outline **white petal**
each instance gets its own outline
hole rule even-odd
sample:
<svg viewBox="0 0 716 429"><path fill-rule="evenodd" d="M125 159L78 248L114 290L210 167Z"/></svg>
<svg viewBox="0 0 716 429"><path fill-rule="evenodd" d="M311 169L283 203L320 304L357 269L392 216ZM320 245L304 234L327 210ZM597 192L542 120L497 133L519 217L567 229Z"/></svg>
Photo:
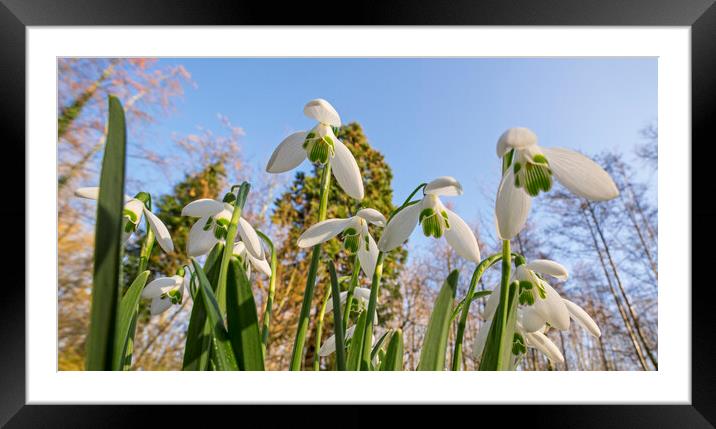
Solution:
<svg viewBox="0 0 716 429"><path fill-rule="evenodd" d="M462 195L463 191L461 184L454 178L450 176L443 176L435 179L426 185L424 189L424 193L427 194L447 196L455 196Z"/></svg>
<svg viewBox="0 0 716 429"><path fill-rule="evenodd" d="M321 347L319 351L319 356L323 357L329 355L335 351L336 347L335 340L336 340L335 335L333 335L327 339ZM356 326L354 325L347 329L344 336L345 340L349 339L353 336Z"/></svg>
<svg viewBox="0 0 716 429"><path fill-rule="evenodd" d="M387 252L403 244L409 237L417 225L422 206L421 202L407 207L398 212L387 224L379 241L378 246L382 252Z"/></svg>
<svg viewBox="0 0 716 429"><path fill-rule="evenodd" d="M543 152L555 177L559 182L576 195L590 200L601 201L613 199L619 195L619 191L608 173L592 160L577 152L565 149L555 148L542 148Z"/></svg>
<svg viewBox="0 0 716 429"><path fill-rule="evenodd" d="M164 297L166 298L156 298L152 299L151 303L150 310L151 315L157 315L164 312L172 306L171 299Z"/></svg>
<svg viewBox="0 0 716 429"><path fill-rule="evenodd" d="M132 199L124 205L124 210L127 210L131 212L136 215L136 220L135 224L138 224L141 220L144 208L145 208L145 204L141 201L137 199Z"/></svg>
<svg viewBox="0 0 716 429"><path fill-rule="evenodd" d="M355 215L377 226L384 227L386 222L386 219L382 213L375 209L369 208L365 208L360 210Z"/></svg>
<svg viewBox="0 0 716 429"><path fill-rule="evenodd" d="M246 248L245 244L241 241L234 243L233 252L232 250L233 255L238 256L242 258L245 257L246 253Z"/></svg>
<svg viewBox="0 0 716 429"><path fill-rule="evenodd" d="M213 247L218 241L215 236L213 231L213 227L206 231L202 230L209 218L207 217L202 217L192 227L189 233L187 244L187 252L188 256L193 257L204 255L210 252Z"/></svg>
<svg viewBox="0 0 716 429"><path fill-rule="evenodd" d="M220 212L224 209L224 203L222 202L211 199L199 199L190 203L183 208L181 214L183 216L198 217L213 216Z"/></svg>
<svg viewBox="0 0 716 429"><path fill-rule="evenodd" d="M144 207L144 212L147 217L148 222L154 234L155 234L156 240L160 247L167 253L173 252L174 248L172 239L168 230L164 223L155 215Z"/></svg>
<svg viewBox="0 0 716 429"><path fill-rule="evenodd" d="M520 322L524 331L527 332L533 332L540 331L545 325L545 320L540 313L535 310L531 307L521 307L519 310Z"/></svg>
<svg viewBox="0 0 716 429"><path fill-rule="evenodd" d="M560 330L565 330L569 329L570 319L570 314L560 295L546 282L539 280L546 293L546 299L541 299L536 292L535 304L531 307L536 311L553 327Z"/></svg>
<svg viewBox="0 0 716 429"><path fill-rule="evenodd" d="M171 277L164 277L156 279L149 283L143 290L141 296L146 299L150 299L160 297L161 295L179 287L183 284L184 280L181 276L173 276Z"/></svg>
<svg viewBox="0 0 716 429"><path fill-rule="evenodd" d="M347 297L348 291L344 291L339 294L339 298L341 305L345 303L347 299ZM330 298L326 306L325 313L330 313L333 309L333 301L332 297Z"/></svg>
<svg viewBox="0 0 716 429"><path fill-rule="evenodd" d="M353 222L353 218L344 219L340 218L335 219L328 219L312 226L301 235L298 240L298 246L302 248L308 248L324 242L334 237L340 233L345 229Z"/></svg>
<svg viewBox="0 0 716 429"><path fill-rule="evenodd" d="M480 359L484 350L484 349L489 332L491 326L492 320L487 320L478 331L477 335L474 341L472 350L473 354L473 358Z"/></svg>
<svg viewBox="0 0 716 429"><path fill-rule="evenodd" d="M534 332L525 334L526 345L537 349L546 355L551 361L560 363L564 362L563 356L558 347L545 335L540 332Z"/></svg>
<svg viewBox="0 0 716 429"><path fill-rule="evenodd" d="M268 261L264 258L255 258L250 254L251 253L247 254L249 261L253 267L259 271L267 276L271 277L271 267Z"/></svg>
<svg viewBox="0 0 716 429"><path fill-rule="evenodd" d="M470 228L457 214L446 208L443 208L447 214L450 227L445 232L445 237L448 242L460 256L468 260L478 263L480 262L480 253L478 244L474 234Z"/></svg>
<svg viewBox="0 0 716 429"><path fill-rule="evenodd" d="M500 238L504 240L511 239L519 233L523 228L526 222L531 206L531 198L523 189L515 187L513 170L510 168L503 178L497 193L495 215L498 234Z"/></svg>
<svg viewBox="0 0 716 429"><path fill-rule="evenodd" d="M97 200L99 196L99 187L85 187L83 188L79 188L75 191L75 195L79 197L90 199Z"/></svg>
<svg viewBox="0 0 716 429"><path fill-rule="evenodd" d="M508 150L512 148L519 149L531 146L537 144L537 138L536 134L527 128L521 127L515 127L507 130L502 134L498 140L497 149L497 157L503 157Z"/></svg>
<svg viewBox="0 0 716 429"><path fill-rule="evenodd" d="M494 315L499 304L500 298L500 293L501 289L499 284L493 288L493 289L485 305L485 307L481 314L481 318L484 320L488 320L492 319Z"/></svg>
<svg viewBox="0 0 716 429"><path fill-rule="evenodd" d="M358 256L361 267L368 278L372 279L375 269L379 251L377 246L372 236L368 233L368 250L362 238L359 243Z"/></svg>
<svg viewBox="0 0 716 429"><path fill-rule="evenodd" d="M581 307L574 303L568 300L564 299L563 301L569 312L571 316L575 321L592 335L595 337L600 337L601 332L598 326L590 316Z"/></svg>
<svg viewBox="0 0 716 429"><path fill-rule="evenodd" d="M291 170L299 165L305 159L307 155L303 145L308 133L304 131L293 133L286 137L276 148L272 154L267 164L266 171L270 173L282 173Z"/></svg>
<svg viewBox="0 0 716 429"><path fill-rule="evenodd" d="M364 190L363 183L359 168L353 155L347 147L339 140L335 137L334 142L335 155L332 159L332 165L333 173L340 187L351 197L357 200L362 200L364 196Z"/></svg>
<svg viewBox="0 0 716 429"><path fill-rule="evenodd" d="M354 297L366 303L369 301L370 297L370 289L368 288L360 287L356 287L354 290Z"/></svg>
<svg viewBox="0 0 716 429"><path fill-rule="evenodd" d="M341 120L336 110L328 101L319 98L309 101L304 108L304 114L309 117L316 120L321 123L337 127L341 126Z"/></svg>
<svg viewBox="0 0 716 429"><path fill-rule="evenodd" d="M526 268L528 269L542 274L549 275L558 279L565 280L568 276L568 271L565 267L558 263L554 261L543 259L537 259L533 260L526 264Z"/></svg>
<svg viewBox="0 0 716 429"><path fill-rule="evenodd" d="M259 236L251 225L243 217L239 217L238 224L238 231L241 238L241 241L245 243L248 253L259 259L264 259L264 253Z"/></svg>

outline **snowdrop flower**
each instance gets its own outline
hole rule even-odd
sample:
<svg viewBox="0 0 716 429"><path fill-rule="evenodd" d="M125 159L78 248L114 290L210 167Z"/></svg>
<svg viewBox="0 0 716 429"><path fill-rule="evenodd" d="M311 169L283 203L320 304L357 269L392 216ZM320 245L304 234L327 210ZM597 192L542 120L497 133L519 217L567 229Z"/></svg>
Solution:
<svg viewBox="0 0 716 429"><path fill-rule="evenodd" d="M364 197L364 190L361 175L355 159L349 150L335 135L332 127L341 127L341 121L339 115L330 103L322 99L315 99L308 102L304 108L304 114L310 118L317 120L318 124L312 130L293 133L284 139L275 150L267 164L266 171L270 173L282 173L294 169L306 158L315 163L325 164L330 160L333 173L339 185L352 198L360 200Z"/></svg>
<svg viewBox="0 0 716 429"><path fill-rule="evenodd" d="M266 258L266 254L264 254L262 258L257 258L247 251L246 245L241 240L240 242L235 243L233 249L233 255L240 257L244 263L247 277L250 277L252 266L265 275L271 277L271 267Z"/></svg>
<svg viewBox="0 0 716 429"><path fill-rule="evenodd" d="M325 220L310 227L298 238L298 246L302 248L309 248L326 241L342 233L343 237L344 248L350 252L357 252L361 267L368 277L372 278L374 272L379 251L375 241L369 232L368 223L381 227L385 226L386 221L384 216L379 211L369 208L365 208L358 211L355 216L346 219L340 218Z"/></svg>
<svg viewBox="0 0 716 429"><path fill-rule="evenodd" d="M599 201L609 200L618 196L619 192L611 177L600 166L580 153L568 149L540 147L537 143L537 136L528 128L510 128L500 136L497 146L497 155L501 158L514 149L512 163L503 176L496 199L496 221L499 237L505 240L511 239L521 231L525 224L531 205L531 198L551 189L554 177L569 190L576 195L590 200Z"/></svg>
<svg viewBox="0 0 716 429"><path fill-rule="evenodd" d="M186 269L182 268L178 274L170 277L164 277L156 279L149 283L142 291L142 298L151 299L151 304L150 309L151 315L156 315L162 313L168 309L173 305L178 305L184 302L187 294L185 293L189 288L189 284L191 280L191 272L186 266Z"/></svg>
<svg viewBox="0 0 716 429"><path fill-rule="evenodd" d="M161 220L148 209L143 201L125 195L125 202L123 214L127 221L123 231L123 241L126 242L134 231L136 231L143 215L146 216L150 227L153 232L160 247L167 253L173 252L173 242L167 228ZM84 198L95 200L99 199L99 187L84 187L76 190L74 195Z"/></svg>
<svg viewBox="0 0 716 429"><path fill-rule="evenodd" d="M444 206L438 196L454 196L461 195L463 191L459 182L452 177L444 176L431 181L423 190L424 196L422 200L399 211L388 223L378 244L378 248L384 253L404 244L419 222L425 236L439 238L444 235L448 243L461 257L474 262L480 262L480 253L477 241L472 231L462 218Z"/></svg>
<svg viewBox="0 0 716 429"><path fill-rule="evenodd" d="M187 245L187 254L192 257L204 255L210 251L217 242L225 240L234 209L234 205L211 199L200 199L187 204L182 211L182 216L199 217L198 221L193 225L189 233ZM264 253L258 236L255 230L243 217L239 217L238 226L238 232L249 253L255 258L260 260L264 258Z"/></svg>
<svg viewBox="0 0 716 429"><path fill-rule="evenodd" d="M534 332L525 332L518 321L515 327L515 334L513 340L512 352L513 356L517 356L526 352L527 347L537 349L553 362L564 363L564 358L558 347L545 335L546 326L539 330ZM491 326L492 320L488 320L479 330L473 345L473 357L477 359L481 358Z"/></svg>
<svg viewBox="0 0 716 429"><path fill-rule="evenodd" d="M370 288L356 287L354 290L354 299L361 305L367 306L369 301L370 293ZM348 291L343 291L345 292L341 292L339 296L341 305L345 305L347 298ZM327 302L325 313L330 313L333 309L333 303L332 299ZM378 324L378 318L377 309L376 309L373 320L373 324Z"/></svg>
<svg viewBox="0 0 716 429"><path fill-rule="evenodd" d="M593 336L597 337L601 335L600 329L589 315L578 305L561 297L542 277L546 275L563 280L568 277L567 269L559 263L550 260L538 259L517 267L512 280L520 281L519 306L517 310L516 333L520 335L515 337L515 351L522 350L526 347L532 347L540 350L552 360L558 362L563 362L563 358L559 350L544 334L545 328L549 326L559 330L569 330L571 318ZM496 286L487 302L481 317L489 321L493 318L500 300L500 288ZM489 330L489 323L479 331L475 344L475 356L480 356Z"/></svg>

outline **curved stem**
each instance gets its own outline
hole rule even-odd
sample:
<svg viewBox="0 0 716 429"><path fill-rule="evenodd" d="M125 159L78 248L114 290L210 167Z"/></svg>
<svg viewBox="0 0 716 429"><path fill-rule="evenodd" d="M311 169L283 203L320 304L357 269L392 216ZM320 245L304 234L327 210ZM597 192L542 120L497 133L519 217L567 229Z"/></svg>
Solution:
<svg viewBox="0 0 716 429"><path fill-rule="evenodd" d="M303 352L309 320L308 321L314 291L316 278L321 252L321 243L313 246L311 263L310 263L304 295L297 328L297 332L293 346L290 370L300 370L303 358ZM327 204L330 187L331 166L330 161L324 166L322 174L320 193L319 215L318 222L322 221L326 219Z"/></svg>
<svg viewBox="0 0 716 429"><path fill-rule="evenodd" d="M507 337L511 338L512 335L503 334L507 325L509 298L509 283L511 267L511 263L510 240L503 240L502 265L502 269L500 289L501 296L500 294L501 319L497 322L501 324L502 328L499 332L503 332L499 341L499 350L497 362L497 368L501 369L503 364L502 359L503 354L502 351L506 345L504 343Z"/></svg>
<svg viewBox="0 0 716 429"><path fill-rule="evenodd" d="M238 193L234 203L234 207L229 225L227 229L227 233L225 241L226 243L222 256L217 287L216 288L216 297L222 314L226 313L226 282L229 263L233 252L233 246L238 230L238 222L250 188L249 182L243 182L239 187Z"/></svg>
<svg viewBox="0 0 716 429"><path fill-rule="evenodd" d="M461 316L458 325L454 349L452 364L452 371L460 371L460 363L462 356L462 348L465 328L470 306L474 296L474 291L476 286L486 269L495 264L502 259L503 254L494 254L485 259L478 264L473 273L468 291L467 292L462 307Z"/></svg>

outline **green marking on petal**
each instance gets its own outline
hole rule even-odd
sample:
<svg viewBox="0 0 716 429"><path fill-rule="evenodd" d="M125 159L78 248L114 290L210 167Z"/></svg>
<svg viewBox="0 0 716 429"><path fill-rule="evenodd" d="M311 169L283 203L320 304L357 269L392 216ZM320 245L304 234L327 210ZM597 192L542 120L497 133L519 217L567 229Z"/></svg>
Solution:
<svg viewBox="0 0 716 429"><path fill-rule="evenodd" d="M133 223L138 223L138 217L136 213L132 211L125 208L123 211L123 215L129 218L129 220Z"/></svg>
<svg viewBox="0 0 716 429"><path fill-rule="evenodd" d="M125 233L131 233L135 231L137 226L137 225L130 220L129 219L125 225L124 230Z"/></svg>
<svg viewBox="0 0 716 429"><path fill-rule="evenodd" d="M202 229L205 231L208 231L212 226L213 220L212 218L208 218L205 224Z"/></svg>
<svg viewBox="0 0 716 429"><path fill-rule="evenodd" d="M427 208L422 210L420 214L420 222L424 235L428 237L440 238L443 234L443 227L437 214L432 208Z"/></svg>
<svg viewBox="0 0 716 429"><path fill-rule="evenodd" d="M538 154L534 156L533 155L532 162L539 164L548 164L548 160L546 158L543 154Z"/></svg>
<svg viewBox="0 0 716 429"><path fill-rule="evenodd" d="M353 253L357 251L359 247L359 236L355 228L349 228L345 230L343 237L344 239L344 248L349 252Z"/></svg>

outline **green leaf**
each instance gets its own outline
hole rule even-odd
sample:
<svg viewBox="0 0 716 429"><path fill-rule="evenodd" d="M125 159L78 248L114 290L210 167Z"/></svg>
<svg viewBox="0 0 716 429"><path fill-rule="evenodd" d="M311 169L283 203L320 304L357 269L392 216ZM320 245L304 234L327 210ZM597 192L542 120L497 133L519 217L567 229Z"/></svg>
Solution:
<svg viewBox="0 0 716 429"><path fill-rule="evenodd" d="M224 321L221 315L217 301L211 286L203 270L194 258L192 258L192 263L199 282L199 293L204 303L212 329L211 353L215 357L216 370L238 370L238 367L232 345L227 332L225 328Z"/></svg>
<svg viewBox="0 0 716 429"><path fill-rule="evenodd" d="M207 370L210 358L211 336L212 327L208 320L206 311L203 300L199 292L194 298L190 320L186 336L185 349L182 369L191 371L202 370ZM208 255L204 265L204 272L212 285L216 285L218 281L219 269L220 262L224 247L222 243L217 243Z"/></svg>
<svg viewBox="0 0 716 429"><path fill-rule="evenodd" d="M429 320L427 330L421 351L419 364L417 369L423 371L442 371L445 367L445 358L449 332L451 314L457 289L457 285L459 273L457 270L453 270L449 275L442 287L437 298Z"/></svg>
<svg viewBox="0 0 716 429"><path fill-rule="evenodd" d="M113 370L121 370L131 362L131 354L126 356L127 345L130 337L134 338L134 330L132 328L135 324L135 320L138 310L138 306L142 292L147 281L150 271L146 270L137 276L121 300L119 308L119 315L115 339L113 363Z"/></svg>
<svg viewBox="0 0 716 429"><path fill-rule="evenodd" d="M262 344L256 307L250 284L243 267L236 257L231 257L227 279L227 317L229 337L235 353L237 362L240 370L255 371L264 371Z"/></svg>
<svg viewBox="0 0 716 429"><path fill-rule="evenodd" d="M348 350L348 355L346 365L346 370L353 371L359 370L361 361L363 343L362 339L365 328L366 319L367 315L367 311L363 310L359 315L353 335Z"/></svg>
<svg viewBox="0 0 716 429"><path fill-rule="evenodd" d="M517 281L509 285L506 323L504 327L499 321L503 320L503 315L504 311L502 305L498 305L497 309L493 318L480 362L479 366L479 370L483 370L492 371L509 369L516 317L518 285Z"/></svg>
<svg viewBox="0 0 716 429"><path fill-rule="evenodd" d="M107 133L100 178L95 234L94 268L89 331L87 343L86 370L111 370L115 344L114 336L118 315L121 266L125 170L126 150L126 127L124 113L121 103L116 97L110 95Z"/></svg>
<svg viewBox="0 0 716 429"><path fill-rule="evenodd" d="M387 338L391 331L389 330L384 333L379 339L373 347L371 353L371 362L372 362L378 352L381 348L386 338Z"/></svg>
<svg viewBox="0 0 716 429"><path fill-rule="evenodd" d="M404 354L403 347L402 330L398 329L393 334L389 343L384 357L381 362L380 369L382 371L403 371L403 362Z"/></svg>
<svg viewBox="0 0 716 429"><path fill-rule="evenodd" d="M332 289L331 290L333 302L334 325L334 329L336 349L336 366L339 371L346 371L344 336L341 313L340 292L340 287L335 268L333 262L329 260L328 265Z"/></svg>

